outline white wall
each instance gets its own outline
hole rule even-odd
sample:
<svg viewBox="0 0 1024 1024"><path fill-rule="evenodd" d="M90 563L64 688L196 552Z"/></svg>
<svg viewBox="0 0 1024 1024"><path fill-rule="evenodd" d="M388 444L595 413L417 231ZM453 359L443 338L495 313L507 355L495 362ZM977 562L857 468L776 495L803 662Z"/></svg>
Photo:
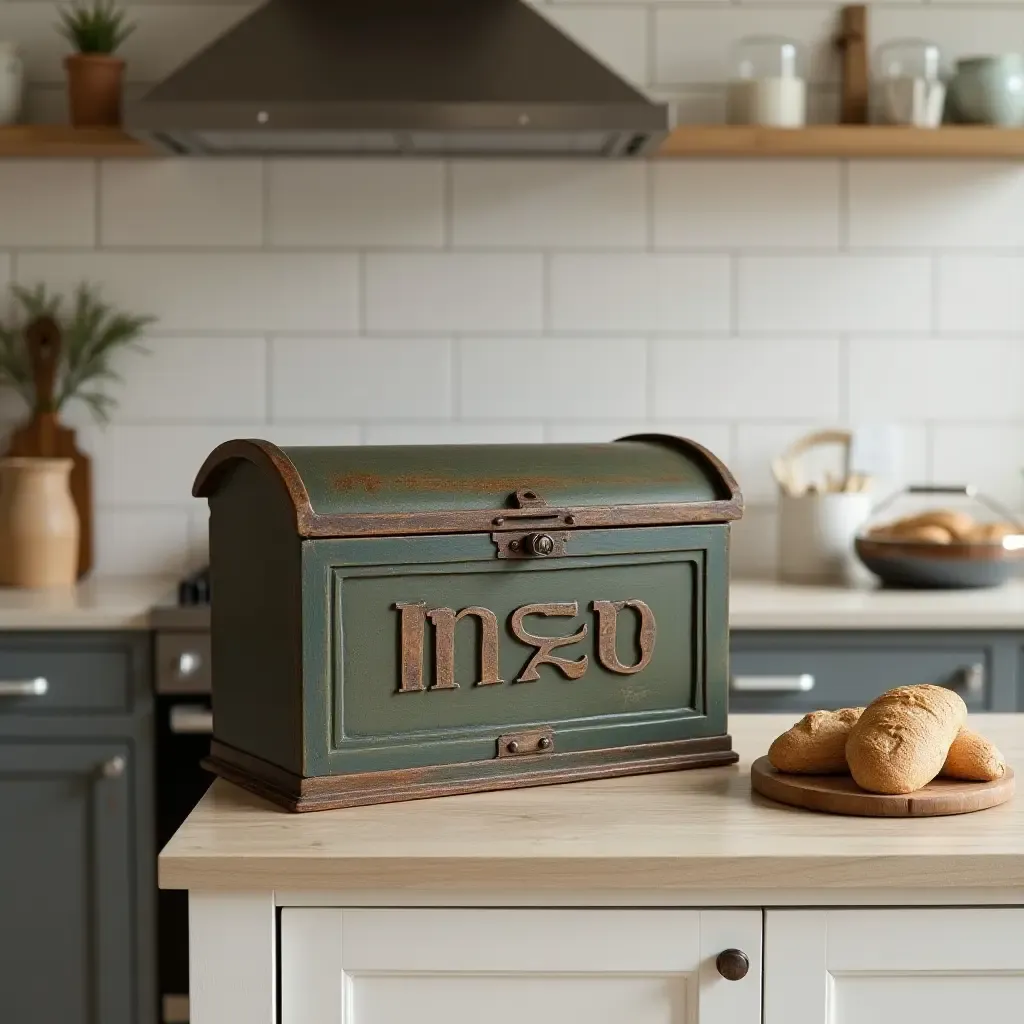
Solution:
<svg viewBox="0 0 1024 1024"><path fill-rule="evenodd" d="M1024 171L1004 163L830 162L515 163L509 162L28 162L0 161L0 280L68 286L83 278L101 283L114 301L159 317L147 357L126 357L120 411L106 432L87 426L82 439L96 460L99 569L106 573L176 571L205 558L205 510L188 495L194 472L213 445L230 436L263 436L282 443L376 443L601 439L647 427L682 432L705 442L730 463L754 506L771 505L767 458L812 425L894 421L903 425L905 477L973 481L1020 506L1024 427ZM835 64L826 42L837 9L820 5L624 2L542 5L634 79L681 104L684 117L717 117L729 43L746 32L785 32L807 42L822 115L834 106ZM962 3L875 7L874 42L898 35L931 35L951 53L1024 48L1024 6ZM128 50L135 80L153 79L245 12L246 7L177 2L132 5L140 27ZM59 46L48 2L0 0L0 35L26 44L33 81L31 111L40 116L59 103ZM771 562L770 510L755 506L737 542L740 568L763 567Z"/></svg>

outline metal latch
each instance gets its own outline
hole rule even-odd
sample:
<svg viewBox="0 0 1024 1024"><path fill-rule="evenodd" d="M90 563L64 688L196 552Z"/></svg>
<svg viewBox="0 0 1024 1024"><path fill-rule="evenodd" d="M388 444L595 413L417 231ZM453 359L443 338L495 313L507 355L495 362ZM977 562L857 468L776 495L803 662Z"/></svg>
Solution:
<svg viewBox="0 0 1024 1024"><path fill-rule="evenodd" d="M554 736L553 729L549 727L544 727L500 736L497 743L497 758L516 757L549 754L554 752Z"/></svg>
<svg viewBox="0 0 1024 1024"><path fill-rule="evenodd" d="M566 554L566 544L569 538L569 531L551 531L535 530L514 532L496 532L491 534L491 538L497 547L497 558L508 559L558 557Z"/></svg>

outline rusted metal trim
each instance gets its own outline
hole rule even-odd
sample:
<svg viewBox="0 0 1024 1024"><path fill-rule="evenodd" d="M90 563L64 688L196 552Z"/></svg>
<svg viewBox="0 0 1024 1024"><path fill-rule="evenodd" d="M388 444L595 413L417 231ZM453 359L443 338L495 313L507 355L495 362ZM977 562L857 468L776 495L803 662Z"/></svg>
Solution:
<svg viewBox="0 0 1024 1024"><path fill-rule="evenodd" d="M553 784L735 764L740 758L732 749L731 736L727 735L588 751L555 753L550 756L498 759L442 766L312 778L306 779L214 740L210 757L201 762L206 769L289 810L302 812L406 801L416 799ZM494 774L498 763L502 774Z"/></svg>
<svg viewBox="0 0 1024 1024"><path fill-rule="evenodd" d="M216 491L220 480L229 465L239 460L246 460L258 466L270 469L281 481L295 510L297 533L305 537L309 522L315 518L308 492L295 466L281 448L268 441L257 439L235 439L223 443L213 450L201 467L193 484L192 493L194 497L208 497Z"/></svg>
<svg viewBox="0 0 1024 1024"><path fill-rule="evenodd" d="M674 435L650 433L623 436L614 442L642 442L662 445L686 456L693 456L704 463L713 474L718 477L725 490L723 497L727 497L728 501L738 507L739 513L734 518L741 518L743 506L743 496L736 480L723 462L708 449L695 441Z"/></svg>
<svg viewBox="0 0 1024 1024"><path fill-rule="evenodd" d="M543 503L521 509L493 509L399 513L316 513L297 469L282 449L270 442L258 439L235 439L219 445L207 458L196 477L192 492L195 497L208 497L215 492L226 467L240 458L272 471L282 482L295 510L297 535L308 538L330 538L388 536L411 534L492 533L496 528L521 529L523 521L542 515ZM713 454L695 442L669 435L632 435L619 441L642 441L670 446L684 455L698 458L717 476L728 498L705 502L569 507L553 509L543 515L560 518L563 525L573 528L587 528L724 523L741 518L743 510L742 496L733 476Z"/></svg>

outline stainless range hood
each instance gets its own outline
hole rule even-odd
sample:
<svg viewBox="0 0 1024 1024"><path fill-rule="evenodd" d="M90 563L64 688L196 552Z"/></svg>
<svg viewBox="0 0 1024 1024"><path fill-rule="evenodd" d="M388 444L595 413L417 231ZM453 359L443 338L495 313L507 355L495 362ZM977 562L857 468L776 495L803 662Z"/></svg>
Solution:
<svg viewBox="0 0 1024 1024"><path fill-rule="evenodd" d="M424 155L637 156L653 150L668 131L667 107L651 102L521 0L270 0L126 109L125 128L132 134L170 152L186 155Z"/></svg>

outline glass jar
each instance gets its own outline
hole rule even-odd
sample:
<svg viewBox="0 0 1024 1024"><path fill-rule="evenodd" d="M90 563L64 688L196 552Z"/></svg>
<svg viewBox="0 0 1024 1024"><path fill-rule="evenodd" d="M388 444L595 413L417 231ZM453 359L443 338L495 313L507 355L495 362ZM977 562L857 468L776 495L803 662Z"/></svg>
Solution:
<svg viewBox="0 0 1024 1024"><path fill-rule="evenodd" d="M936 45L924 39L896 39L882 45L877 49L874 64L877 77L875 86L877 119L886 123L922 127L938 127L942 122L946 90L941 78L941 53Z"/></svg>
<svg viewBox="0 0 1024 1024"><path fill-rule="evenodd" d="M727 112L731 124L754 124L779 127L802 127L806 122L806 86L801 74L802 55L798 42L781 36L750 36L740 40L733 53L731 78L728 89Z"/></svg>

